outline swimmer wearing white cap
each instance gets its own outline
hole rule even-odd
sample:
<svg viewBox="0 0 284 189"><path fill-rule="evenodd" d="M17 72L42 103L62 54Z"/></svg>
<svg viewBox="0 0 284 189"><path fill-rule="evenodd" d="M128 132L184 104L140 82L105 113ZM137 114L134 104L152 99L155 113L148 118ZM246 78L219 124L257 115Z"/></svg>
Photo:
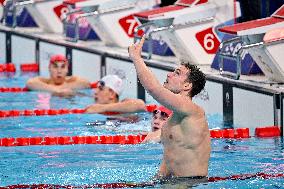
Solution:
<svg viewBox="0 0 284 189"><path fill-rule="evenodd" d="M123 81L116 75L108 75L104 77L98 82L97 88L95 90L94 98L96 103L91 105L86 108L86 112L89 113L95 113L112 112L127 113L145 111L145 104L143 100L137 99L125 99L121 101L119 101L119 97L121 94L123 90Z"/></svg>

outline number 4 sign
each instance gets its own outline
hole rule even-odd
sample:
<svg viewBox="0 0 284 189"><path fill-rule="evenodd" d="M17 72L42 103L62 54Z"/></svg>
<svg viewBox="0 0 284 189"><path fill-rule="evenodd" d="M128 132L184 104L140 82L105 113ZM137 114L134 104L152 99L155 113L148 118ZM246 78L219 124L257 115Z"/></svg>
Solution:
<svg viewBox="0 0 284 189"><path fill-rule="evenodd" d="M135 19L133 15L129 15L129 16L124 17L119 20L119 23L120 25L128 36L132 38L133 36L134 38L134 30L138 25L138 24ZM138 35L144 35L139 33Z"/></svg>
<svg viewBox="0 0 284 189"><path fill-rule="evenodd" d="M205 51L209 54L215 54L217 51L220 44L219 40L218 39L215 35L212 28L209 28L200 32L196 33L196 37L198 41Z"/></svg>

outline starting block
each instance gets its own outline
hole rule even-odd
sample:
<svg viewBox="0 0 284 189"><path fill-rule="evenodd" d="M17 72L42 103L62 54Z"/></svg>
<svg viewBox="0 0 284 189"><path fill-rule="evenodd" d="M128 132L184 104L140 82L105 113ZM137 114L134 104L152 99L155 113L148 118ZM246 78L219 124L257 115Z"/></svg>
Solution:
<svg viewBox="0 0 284 189"><path fill-rule="evenodd" d="M138 25L134 18L133 14L140 11L144 10L148 10L160 4L160 0L107 0L109 1L93 4L89 1L84 1L76 2L76 5L73 7L81 7L81 11L85 12L79 15L80 18L86 17L91 26L103 43L110 46L127 47L132 43L134 34L134 28ZM69 0L64 2L66 3L73 4Z"/></svg>
<svg viewBox="0 0 284 189"><path fill-rule="evenodd" d="M225 54L222 55L223 58L227 58L235 60L237 63L238 70L235 77L237 79L239 78L241 71L241 58L247 53L249 53L265 75L269 81L284 83L284 74L283 57L284 47L283 38L282 34L284 26L284 4L278 10L269 17L262 19L255 20L221 28L220 27L220 31L228 33L237 35L237 37L232 40L228 40L223 42L220 46L220 51L224 51L225 47L235 41L241 41L242 43L237 52L235 56L228 56ZM220 72L222 75L223 69L222 71L223 64L220 67Z"/></svg>
<svg viewBox="0 0 284 189"><path fill-rule="evenodd" d="M25 7L20 7L16 8L15 3L16 5L16 1L6 0L0 0L0 14L1 22L5 24L6 26L13 27L19 26L22 27L35 27L37 26L33 19Z"/></svg>
<svg viewBox="0 0 284 189"><path fill-rule="evenodd" d="M68 13L66 14L66 18L63 20L64 30L63 32L67 40L75 42L79 40L99 40L99 37L91 27L86 18L87 13L84 12L91 12L97 10L97 8L100 3L104 3L108 1L109 0L64 0L63 3L68 9Z"/></svg>
<svg viewBox="0 0 284 189"><path fill-rule="evenodd" d="M232 0L179 0L173 5L160 8L149 11L141 12L134 15L138 19L139 25L135 31L143 30L148 38L149 39L161 37L169 46L179 60L190 62L193 64L211 64L219 46L221 40L223 36L219 34L217 28L226 25L233 24L236 17L240 15L239 4L237 4ZM152 51L149 44L149 54L148 58L151 58Z"/></svg>
<svg viewBox="0 0 284 189"><path fill-rule="evenodd" d="M57 33L62 33L63 31L63 26L62 21L65 17L66 14L68 10L66 6L63 5L61 0L21 0L15 1L17 0L10 0L13 1L11 9L15 11L13 11L14 18L18 9L22 7L27 9L27 10L37 25L39 27L44 31L48 32ZM13 27L17 26L15 23Z"/></svg>

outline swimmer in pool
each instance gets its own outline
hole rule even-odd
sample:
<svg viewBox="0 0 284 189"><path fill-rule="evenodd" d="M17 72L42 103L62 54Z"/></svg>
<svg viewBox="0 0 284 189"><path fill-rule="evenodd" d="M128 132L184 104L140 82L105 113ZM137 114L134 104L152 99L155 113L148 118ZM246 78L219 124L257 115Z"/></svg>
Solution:
<svg viewBox="0 0 284 189"><path fill-rule="evenodd" d="M108 75L104 77L98 82L98 84L94 94L95 104L93 104L87 107L86 110L87 113L97 113L112 112L127 113L140 112L145 111L145 104L143 100L139 99L124 99L120 101L119 98L122 92L123 88L123 81L116 75Z"/></svg>
<svg viewBox="0 0 284 189"><path fill-rule="evenodd" d="M30 90L35 90L51 92L53 95L58 96L66 97L75 95L75 90L90 88L90 82L82 78L75 76L67 76L68 72L68 66L69 66L67 58L63 55L57 54L58 55L54 55L50 58L50 62L48 68L49 68L50 78L39 77L35 77L28 80L26 84L26 87Z"/></svg>
<svg viewBox="0 0 284 189"><path fill-rule="evenodd" d="M161 131L162 127L166 124L169 118L172 114L172 111L168 109L163 106L158 106L153 112L151 124L151 132L148 133L146 137L142 142L143 143L151 142L158 143L162 140L160 138L161 134Z"/></svg>
<svg viewBox="0 0 284 189"><path fill-rule="evenodd" d="M169 72L166 80L162 86L155 76L146 65L141 56L142 47L145 40L145 35L141 40L141 41L129 47L129 55L135 66L138 77L143 86L154 99L164 106L173 111L173 115L169 119L161 131L161 141L164 148L163 159L158 173L156 178L163 180L206 180L208 172L208 166L210 155L211 146L210 145L210 137L207 120L206 119L204 110L192 101L192 98L203 90L206 81L205 76L196 66L188 63L181 63L173 72Z"/></svg>

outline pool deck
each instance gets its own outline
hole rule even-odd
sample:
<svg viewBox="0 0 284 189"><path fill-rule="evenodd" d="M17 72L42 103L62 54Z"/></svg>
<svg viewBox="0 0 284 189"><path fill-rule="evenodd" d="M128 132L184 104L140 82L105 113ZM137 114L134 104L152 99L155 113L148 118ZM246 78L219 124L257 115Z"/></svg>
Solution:
<svg viewBox="0 0 284 189"><path fill-rule="evenodd" d="M0 26L0 31L16 33L30 38L36 38L49 41L61 45L65 45L74 47L103 54L108 54L118 58L129 59L127 49L117 47L113 47L105 46L102 42L94 40L90 41L84 41L80 40L77 42L71 42L66 40L64 36L60 34L48 33L43 32L39 29L35 28L24 28L18 27L13 29L9 27L4 26ZM210 79L226 81L237 85L248 86L254 88L272 91L280 93L284 92L284 84L272 82L274 81L269 81L264 75L241 75L239 80L224 77L220 75L219 71L210 67L211 64L206 65L198 65ZM163 56L153 55L151 60L146 60L147 63L156 65L164 67L173 68L177 65L178 59L173 56L161 57ZM146 52L142 54L146 56Z"/></svg>

